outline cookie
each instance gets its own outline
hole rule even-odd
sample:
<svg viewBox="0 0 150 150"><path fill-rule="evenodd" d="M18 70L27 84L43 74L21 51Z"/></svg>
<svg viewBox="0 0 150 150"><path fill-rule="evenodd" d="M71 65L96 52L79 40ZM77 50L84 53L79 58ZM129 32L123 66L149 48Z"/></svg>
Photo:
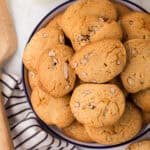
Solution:
<svg viewBox="0 0 150 150"><path fill-rule="evenodd" d="M128 150L150 150L150 140L143 140L141 141L139 141L131 144L125 149Z"/></svg>
<svg viewBox="0 0 150 150"><path fill-rule="evenodd" d="M118 18L120 18L126 15L127 14L132 12L132 10L128 7L118 2L113 2L114 5L116 9L118 14Z"/></svg>
<svg viewBox="0 0 150 150"><path fill-rule="evenodd" d="M133 99L136 105L142 109L142 110L146 112L150 112L150 88L145 90L144 90L137 93L133 95Z"/></svg>
<svg viewBox="0 0 150 150"><path fill-rule="evenodd" d="M118 122L111 126L107 126L96 128L85 125L85 127L88 133L91 138L92 139L96 142L100 143L101 144L109 144L107 145L119 144L127 141L134 137L141 129L142 125L142 117L140 111L132 104L127 102L125 111L124 113L120 120Z"/></svg>
<svg viewBox="0 0 150 150"><path fill-rule="evenodd" d="M70 96L68 95L63 97L57 98L55 98L47 94L39 88L37 87L35 88L34 88L32 93L31 96L31 102L34 109L37 114L40 118L42 120L48 125L55 125L60 128L63 128L69 126L74 120L74 118L71 111L69 104L70 100Z"/></svg>
<svg viewBox="0 0 150 150"><path fill-rule="evenodd" d="M69 37L71 36L71 32L73 28L74 27L75 27L78 20L79 19L85 16L98 16L107 19L116 20L117 18L117 12L114 6L110 1L106 0L100 0L102 1L96 0L81 0L76 2L75 2L67 8L63 15L62 16L61 25L66 35Z"/></svg>
<svg viewBox="0 0 150 150"><path fill-rule="evenodd" d="M111 125L118 121L122 115L124 111L125 105L125 100L124 96L122 92L116 85L110 84L83 84L79 86L78 86L73 92L70 103L71 109L75 117L80 123L88 125L93 127L97 127Z"/></svg>
<svg viewBox="0 0 150 150"><path fill-rule="evenodd" d="M136 39L136 38L143 39L149 39L150 37L150 15L143 12L133 12L131 13L130 13L122 17L122 20L121 18L120 23L122 27L126 38L125 39L125 40Z"/></svg>
<svg viewBox="0 0 150 150"><path fill-rule="evenodd" d="M40 55L47 49L48 49L52 46L58 44L64 44L65 42L64 38L64 34L61 30L54 28L46 27L39 30L39 31L34 34L30 41L27 45L24 51L23 57L23 61L27 69L31 70L29 71L37 72L38 63Z"/></svg>
<svg viewBox="0 0 150 150"><path fill-rule="evenodd" d="M92 43L84 47L72 57L71 64L72 68L74 68L76 73L81 80L85 82L87 82L102 83L107 82L112 79L119 74L123 69L126 63L126 52L124 47L122 43L118 40L106 39L108 40L104 40Z"/></svg>
<svg viewBox="0 0 150 150"><path fill-rule="evenodd" d="M31 89L33 89L38 86L38 79L37 74L31 71L29 71L28 74L28 78Z"/></svg>
<svg viewBox="0 0 150 150"><path fill-rule="evenodd" d="M78 122L76 121L74 121L71 125L65 128L63 128L63 133L67 136L73 139L78 140L84 142L92 142L91 138L88 136L87 131L86 131L84 126Z"/></svg>
<svg viewBox="0 0 150 150"><path fill-rule="evenodd" d="M150 75L149 77L150 70L150 66L149 68L150 62L150 38L149 40L139 39L132 39L134 40L130 40L125 43L125 47L127 52L128 58L126 67L121 74L121 79L124 86L127 91L131 93L135 93L150 87Z"/></svg>
<svg viewBox="0 0 150 150"><path fill-rule="evenodd" d="M38 72L39 86L46 92L55 97L61 97L65 95L71 91L73 89L76 77L73 69L70 67L69 62L73 54L73 52L71 48L67 46L63 45L54 45L56 46L51 46L50 48L43 52L40 58L38 65Z"/></svg>
<svg viewBox="0 0 150 150"><path fill-rule="evenodd" d="M147 124L150 123L150 112L144 112L143 110L142 114L143 120L143 124Z"/></svg>
<svg viewBox="0 0 150 150"><path fill-rule="evenodd" d="M69 32L72 32L71 36L69 36L70 39L75 50L75 51L79 51L81 48L82 47L90 43L101 40L106 39L117 39L121 40L122 38L122 31L120 26L116 21L107 19L102 17L96 16L86 16L79 18L76 22L76 24L73 29Z"/></svg>

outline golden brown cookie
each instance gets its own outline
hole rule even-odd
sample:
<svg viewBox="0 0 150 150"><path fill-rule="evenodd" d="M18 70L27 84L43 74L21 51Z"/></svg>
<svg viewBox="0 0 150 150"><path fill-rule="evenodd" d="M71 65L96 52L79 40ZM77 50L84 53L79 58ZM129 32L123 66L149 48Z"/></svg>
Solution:
<svg viewBox="0 0 150 150"><path fill-rule="evenodd" d="M143 140L141 141L139 141L131 144L125 149L128 150L150 150L150 140Z"/></svg>
<svg viewBox="0 0 150 150"><path fill-rule="evenodd" d="M146 124L150 123L150 112L144 112L143 110L142 115L143 119L143 123Z"/></svg>
<svg viewBox="0 0 150 150"><path fill-rule="evenodd" d="M64 44L64 35L62 31L58 29L50 27L46 27L41 29L35 33L30 41L27 45L24 52L23 57L23 61L27 69L31 70L29 71L37 72L37 66L39 59L40 55L47 49L50 49L51 46L58 44Z"/></svg>
<svg viewBox="0 0 150 150"><path fill-rule="evenodd" d="M128 7L118 2L113 2L114 5L117 10L118 16L118 18L120 18L129 13L133 11Z"/></svg>
<svg viewBox="0 0 150 150"><path fill-rule="evenodd" d="M112 126L108 126L96 128L85 125L87 126L85 126L88 133L91 138L92 139L96 142L100 143L101 144L106 144L110 145L115 144L119 144L123 142L127 141L134 137L141 129L142 125L142 117L140 112L133 104L129 103L126 104L126 109L123 115L119 121L113 125Z"/></svg>
<svg viewBox="0 0 150 150"><path fill-rule="evenodd" d="M63 128L63 133L67 136L76 140L78 140L84 142L92 142L91 138L88 136L87 131L86 131L84 126L78 122L76 121L74 121L71 125L65 128Z"/></svg>
<svg viewBox="0 0 150 150"><path fill-rule="evenodd" d="M42 54L39 61L38 66L38 72L39 84L42 89L46 92L55 97L61 97L65 95L71 91L73 89L76 77L73 69L70 67L69 62L73 54L73 52L71 48L67 46L63 45L56 45L52 46L44 52Z"/></svg>
<svg viewBox="0 0 150 150"><path fill-rule="evenodd" d="M149 40L139 39L132 39L134 40L130 40L125 43L125 47L127 52L127 63L126 67L121 74L121 76L122 82L126 90L131 93L135 93L150 87L150 74L149 76L150 70L150 66L149 68L150 62L150 38Z"/></svg>
<svg viewBox="0 0 150 150"><path fill-rule="evenodd" d="M116 20L117 18L117 14L116 10L114 6L110 1L106 0L100 0L102 1L96 0L80 0L75 2L67 8L62 17L61 25L66 35L69 37L71 36L71 30L75 27L78 20L79 19L85 16L98 16L107 19Z"/></svg>
<svg viewBox="0 0 150 150"><path fill-rule="evenodd" d="M37 87L38 88L34 88L31 97L31 102L34 109L37 114L40 118L42 120L47 124L50 125L55 125L59 127L59 128L63 128L69 126L74 120L74 118L71 111L69 104L70 100L70 96L68 95L64 97L56 98L53 97L47 94L39 88Z"/></svg>
<svg viewBox="0 0 150 150"><path fill-rule="evenodd" d="M119 74L123 69L126 63L126 52L124 47L122 43L118 40L106 39L108 40L104 40L97 42L92 43L82 48L79 52L74 55L71 61L71 65L73 69L74 68L76 73L81 80L85 82L87 82L102 83L107 82L112 79Z"/></svg>
<svg viewBox="0 0 150 150"><path fill-rule="evenodd" d="M146 112L150 112L150 88L145 90L144 90L137 93L133 95L133 99L136 105L142 109L142 110Z"/></svg>
<svg viewBox="0 0 150 150"><path fill-rule="evenodd" d="M125 105L125 100L124 96L122 92L116 85L110 84L83 84L79 86L73 91L73 92L70 103L71 109L75 117L80 123L89 125L90 126L97 127L111 125L118 121L122 115L124 111Z"/></svg>
<svg viewBox="0 0 150 150"><path fill-rule="evenodd" d="M28 78L31 89L33 89L38 86L38 79L37 74L31 71L29 71L28 74Z"/></svg>
<svg viewBox="0 0 150 150"><path fill-rule="evenodd" d="M80 18L79 18L75 25L70 32L72 34L69 37L75 50L75 51L79 51L81 48L82 47L90 43L101 40L106 39L117 39L121 40L122 38L122 31L120 26L116 21L107 19L102 17L96 16L85 16Z"/></svg>
<svg viewBox="0 0 150 150"><path fill-rule="evenodd" d="M131 13L130 13L122 17L122 19L120 21L122 27L126 38L125 40L136 39L136 38L145 39L149 39L150 37L150 15L143 12L133 12Z"/></svg>

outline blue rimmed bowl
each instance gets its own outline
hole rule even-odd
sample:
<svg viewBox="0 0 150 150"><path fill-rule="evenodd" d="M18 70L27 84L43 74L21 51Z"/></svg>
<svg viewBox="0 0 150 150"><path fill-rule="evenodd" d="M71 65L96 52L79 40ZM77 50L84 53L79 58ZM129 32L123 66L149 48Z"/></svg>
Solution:
<svg viewBox="0 0 150 150"><path fill-rule="evenodd" d="M49 126L44 123L38 116L34 110L30 101L31 90L29 85L28 76L28 72L24 65L22 65L22 76L24 87L25 93L27 97L29 103L33 110L33 111L37 117L38 120L41 125L42 128L51 134L58 137L59 138L76 145L79 146L88 148L99 149L111 148L115 147L122 146L129 143L142 138L147 135L150 131L150 125L144 126L140 132L140 133L130 140L120 144L114 145L102 145L94 143L87 143L78 141L70 138L64 135L59 129L54 126ZM27 43L28 43L34 34L34 33L40 29L45 25L55 16L59 13L63 11L70 5L76 1L74 0L70 0L58 6L52 10L44 17L43 18L37 25L33 31ZM148 13L145 9L138 5L130 1L126 0L115 0L113 1L119 2L125 5L134 10L146 12Z"/></svg>

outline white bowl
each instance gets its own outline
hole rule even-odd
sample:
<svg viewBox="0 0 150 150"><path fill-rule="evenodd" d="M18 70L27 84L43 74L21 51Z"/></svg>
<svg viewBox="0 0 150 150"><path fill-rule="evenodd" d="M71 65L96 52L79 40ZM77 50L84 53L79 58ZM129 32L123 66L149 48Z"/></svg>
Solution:
<svg viewBox="0 0 150 150"><path fill-rule="evenodd" d="M87 143L78 141L70 138L64 135L57 127L53 126L49 126L47 125L36 115L38 120L41 125L41 127L51 134L53 134L59 138L71 143L82 147L98 149L102 149L115 147L124 145L143 137L146 134L150 131L150 125L145 126L140 132L139 134L130 140L120 144L114 145L104 145L93 143ZM63 11L70 5L76 1L74 0L70 0L60 5L48 13L37 25L33 31L28 41L29 42L32 37L36 31L37 31L40 29L50 21L54 16ZM25 92L28 99L28 101L32 108L32 105L30 101L31 90L29 85L27 71L23 64L22 71L22 72L24 87ZM134 3L127 0L114 0L114 1L122 3L130 8L134 10L148 12L140 6ZM34 113L36 114L35 111Z"/></svg>

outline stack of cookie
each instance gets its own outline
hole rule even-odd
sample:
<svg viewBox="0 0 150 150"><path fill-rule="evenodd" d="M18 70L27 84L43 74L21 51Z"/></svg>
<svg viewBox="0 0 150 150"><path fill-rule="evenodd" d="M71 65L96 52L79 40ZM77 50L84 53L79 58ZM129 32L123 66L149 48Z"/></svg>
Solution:
<svg viewBox="0 0 150 150"><path fill-rule="evenodd" d="M108 0L81 0L74 3L66 9L63 13L58 15L43 28L36 32L26 47L24 52L23 61L28 71L29 82L32 89L31 100L34 109L40 118L48 125L55 125L60 128L64 134L74 139L85 142L96 142L102 144L118 144L126 141L132 138L141 130L143 122L141 110L143 111L144 117L144 123L149 123L150 119L149 115L150 113L150 66L150 15L142 12L134 12L125 6L118 3L113 3Z"/></svg>

